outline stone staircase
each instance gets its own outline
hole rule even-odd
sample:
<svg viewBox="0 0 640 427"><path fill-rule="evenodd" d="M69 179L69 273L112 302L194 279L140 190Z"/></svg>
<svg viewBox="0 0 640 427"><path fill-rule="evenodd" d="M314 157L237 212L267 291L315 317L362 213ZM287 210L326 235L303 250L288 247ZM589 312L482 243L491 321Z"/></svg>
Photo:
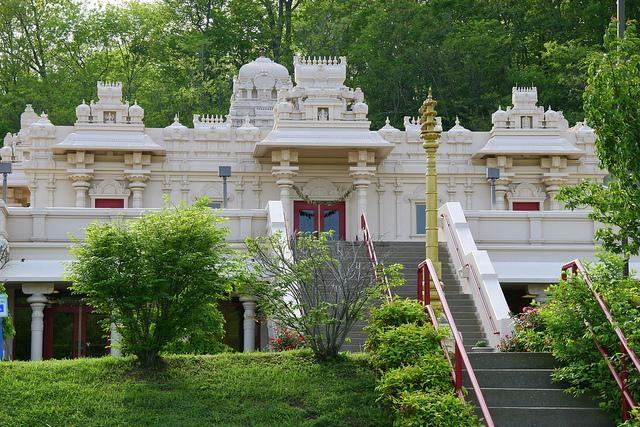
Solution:
<svg viewBox="0 0 640 427"><path fill-rule="evenodd" d="M598 407L594 400L586 396L577 398L564 393L562 385L551 381L551 374L556 363L550 353L490 353L470 352L469 357L484 397L496 427L535 427L539 426L552 427L590 427L615 425ZM465 371L463 384L469 392L470 401L476 402L475 395ZM479 410L477 415L482 416Z"/></svg>
<svg viewBox="0 0 640 427"><path fill-rule="evenodd" d="M550 378L556 361L547 353L521 353L475 352L471 349L480 340L486 340L486 336L476 311L471 295L463 293L446 246L441 244L439 248L439 259L441 263L441 282L454 319L462 337L484 397L497 427L532 427L611 426L615 424L597 407L596 402L588 397L575 398L563 392L561 384L553 383ZM392 290L395 294L409 298L416 298L417 291L416 274L417 265L425 258L424 242L376 242L375 247L379 260L385 264L401 263L405 266L403 273L406 281L402 287ZM463 383L469 391L469 399L475 402L475 397L466 372ZM360 329L355 334L358 343L363 342L364 335Z"/></svg>

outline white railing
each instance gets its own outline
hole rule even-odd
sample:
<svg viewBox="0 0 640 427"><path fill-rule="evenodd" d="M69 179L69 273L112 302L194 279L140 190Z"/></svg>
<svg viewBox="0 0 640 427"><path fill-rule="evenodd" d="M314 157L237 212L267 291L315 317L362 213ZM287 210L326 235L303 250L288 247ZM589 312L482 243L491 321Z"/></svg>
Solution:
<svg viewBox="0 0 640 427"><path fill-rule="evenodd" d="M486 332L490 346L496 346L501 339L512 333L513 324L505 298L499 283L497 275L487 252L478 250L461 206L459 202L448 202L439 209L439 214L443 222L442 227L449 251L458 277L462 284L463 292L471 294L482 324Z"/></svg>

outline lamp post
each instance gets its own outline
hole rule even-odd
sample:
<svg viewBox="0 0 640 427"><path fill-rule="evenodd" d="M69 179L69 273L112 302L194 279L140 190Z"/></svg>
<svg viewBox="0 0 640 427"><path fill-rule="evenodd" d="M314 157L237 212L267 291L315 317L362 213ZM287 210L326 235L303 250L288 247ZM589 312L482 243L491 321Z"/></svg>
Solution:
<svg viewBox="0 0 640 427"><path fill-rule="evenodd" d="M500 178L500 170L497 168L488 167L486 171L486 179L490 182L491 190L491 209L493 210L495 209L496 193L495 184L496 180Z"/></svg>
<svg viewBox="0 0 640 427"><path fill-rule="evenodd" d="M429 88L427 99L423 103L419 111L421 115L421 130L420 134L427 157L426 172L426 228L425 232L426 238L426 255L433 263L439 276L440 274L440 264L438 260L438 226L437 207L438 199L436 161L436 153L439 145L438 141L440 136L441 131L436 129L436 112L435 108L437 103L433 98L431 88Z"/></svg>
<svg viewBox="0 0 640 427"><path fill-rule="evenodd" d="M10 162L0 162L0 172L3 176L3 189L2 198L6 205L7 202L8 194L8 174L11 173L12 169L12 163Z"/></svg>
<svg viewBox="0 0 640 427"><path fill-rule="evenodd" d="M620 39L624 38L625 24L625 5L624 0L617 0L617 35Z"/></svg>
<svg viewBox="0 0 640 427"><path fill-rule="evenodd" d="M223 208L227 209L227 178L231 176L231 166L219 166L219 177L223 177Z"/></svg>

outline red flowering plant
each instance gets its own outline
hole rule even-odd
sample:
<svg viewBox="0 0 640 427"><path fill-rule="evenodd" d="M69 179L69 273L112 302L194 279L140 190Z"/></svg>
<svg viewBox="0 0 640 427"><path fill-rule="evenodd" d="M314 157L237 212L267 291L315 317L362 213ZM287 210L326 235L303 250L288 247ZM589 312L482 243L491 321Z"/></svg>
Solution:
<svg viewBox="0 0 640 427"><path fill-rule="evenodd" d="M534 304L523 309L523 311L514 317L514 333L502 339L498 347L499 350L505 352L547 352L551 350L551 342L547 334L543 318L540 313L540 307Z"/></svg>
<svg viewBox="0 0 640 427"><path fill-rule="evenodd" d="M292 350L305 347L306 345L304 337L297 332L293 330L286 328L282 328L277 331L277 336L270 338L270 347L272 351L283 351Z"/></svg>

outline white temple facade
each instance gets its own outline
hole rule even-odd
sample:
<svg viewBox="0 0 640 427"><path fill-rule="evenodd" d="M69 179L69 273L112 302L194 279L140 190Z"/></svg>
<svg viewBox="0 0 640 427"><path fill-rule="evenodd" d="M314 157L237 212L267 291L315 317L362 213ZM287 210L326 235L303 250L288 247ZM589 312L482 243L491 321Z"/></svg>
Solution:
<svg viewBox="0 0 640 427"><path fill-rule="evenodd" d="M228 218L231 242L241 248L243 239L285 226L290 234L296 231L334 230L336 238L350 240L358 236L360 214L365 214L375 240L395 242L424 241L425 155L420 138L420 119L406 116L402 130L388 124L372 131L363 90L345 86L347 58L295 58L293 80L284 66L262 57L242 67L234 83L229 114L224 117L197 113L188 127L176 117L166 128L145 128L143 106L122 100L122 83L97 82L97 101L83 102L76 108L77 120L73 126L58 126L27 104L18 133L5 135L1 161L12 161L7 206L0 206L0 238L9 255L0 260L0 282L6 282L17 324L30 326L30 343L12 351L15 358L57 357L52 321L47 322L47 310L56 310L53 301L70 299L63 273L72 234L80 236L90 221L139 216L143 210L162 207L164 196L175 204L207 196L215 209L223 206L223 184L218 172L219 166L230 166L227 206L220 214ZM563 184L574 184L584 178L602 180L607 172L599 169L594 147L596 136L585 122L570 126L561 112L537 106L537 88L515 88L512 93L512 105L493 114L490 132L468 131L460 121L442 133L437 159L439 204L459 201L478 249L487 250L503 289L524 285L523 292L532 292L557 279L561 262L578 257L593 257L593 225L584 212L567 212L554 197ZM241 345L247 350L266 342L265 333L245 327ZM256 303L244 295L237 302L240 311L229 316L251 317ZM487 168L497 168L501 175L495 182L495 202L486 176ZM80 345L70 355L93 354Z"/></svg>

